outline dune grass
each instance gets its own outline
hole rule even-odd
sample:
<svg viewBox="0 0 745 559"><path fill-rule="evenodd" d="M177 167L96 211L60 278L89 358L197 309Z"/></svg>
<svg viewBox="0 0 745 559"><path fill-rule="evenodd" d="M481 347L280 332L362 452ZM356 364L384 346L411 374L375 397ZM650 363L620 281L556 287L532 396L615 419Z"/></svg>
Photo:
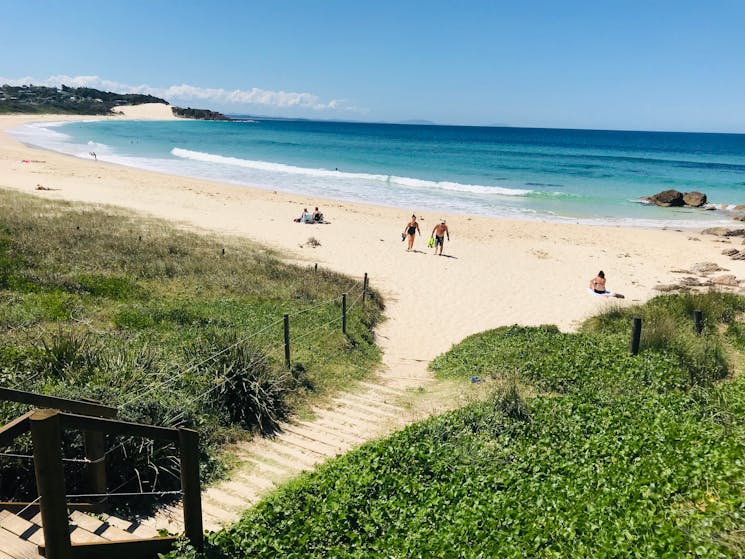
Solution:
<svg viewBox="0 0 745 559"><path fill-rule="evenodd" d="M280 255L242 239L206 235L113 208L49 201L0 189L0 385L74 398L88 397L118 407L121 419L171 426L191 426L200 430L204 444L202 467L205 481L220 474L219 445L252 432L271 432L277 423L315 398L325 397L366 375L379 364L380 354L371 331L381 317L382 301L374 290L362 308L360 279L283 263ZM149 446L141 454L139 441L126 441L109 458L111 487L133 476L132 460L139 476L137 487L162 489L177 485L171 448ZM33 492L33 478L24 462L0 461L0 494L24 498ZM290 313L292 369L285 369L282 316ZM26 409L21 406L0 403L0 419L7 421ZM347 336L341 332L341 293L348 292ZM80 450L78 439L68 440L70 455ZM15 451L28 452L28 441L21 439ZM71 465L71 487L76 487L76 473ZM122 442L110 440L110 448Z"/></svg>
<svg viewBox="0 0 745 559"><path fill-rule="evenodd" d="M385 440L366 445L281 488L243 516L238 524L210 536L202 554L184 545L169 557L229 558L248 557L546 557L733 557L745 555L745 471L742 467L745 445L745 381L736 368L741 344L739 311L745 303L741 297L713 293L696 296L661 296L638 308L604 314L588 321L580 334L563 334L554 327L506 327L471 336L434 361L431 366L441 378L485 377L495 388L488 399L407 428ZM664 324L635 357L629 354L630 317L641 314L648 323ZM706 309L707 328L704 336L689 335L694 328L689 312L696 308Z"/></svg>

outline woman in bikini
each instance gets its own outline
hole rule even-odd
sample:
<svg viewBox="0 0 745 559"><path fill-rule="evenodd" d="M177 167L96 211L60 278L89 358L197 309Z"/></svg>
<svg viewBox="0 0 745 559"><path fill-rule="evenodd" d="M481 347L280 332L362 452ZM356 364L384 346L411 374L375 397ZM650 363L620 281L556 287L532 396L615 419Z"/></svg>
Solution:
<svg viewBox="0 0 745 559"><path fill-rule="evenodd" d="M606 280L604 272L601 270L596 277L592 279L589 286L596 294L607 295L606 286Z"/></svg>
<svg viewBox="0 0 745 559"><path fill-rule="evenodd" d="M411 251L413 247L415 236L418 231L421 236L421 234L418 223L416 219L416 215L412 215L411 220L407 224L404 229L402 236L408 235L408 246L407 251Z"/></svg>

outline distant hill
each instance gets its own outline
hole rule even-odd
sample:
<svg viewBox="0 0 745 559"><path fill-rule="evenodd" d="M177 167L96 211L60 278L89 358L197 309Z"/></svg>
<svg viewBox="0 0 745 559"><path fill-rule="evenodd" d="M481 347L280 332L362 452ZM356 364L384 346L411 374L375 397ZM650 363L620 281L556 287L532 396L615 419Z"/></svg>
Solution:
<svg viewBox="0 0 745 559"><path fill-rule="evenodd" d="M136 94L121 94L103 91L91 88L74 88L63 85L59 88L53 87L27 85L19 86L1 85L0 90L0 113L49 113L95 115L110 115L112 108L123 105L134 105L148 103L160 103L168 105L167 101L150 95Z"/></svg>
<svg viewBox="0 0 745 559"><path fill-rule="evenodd" d="M82 87L76 88L63 85L59 88L33 85L11 86L7 84L0 86L0 114L16 113L33 114L49 113L56 114L99 115L111 115L114 107L126 105L137 105L151 103L170 104L165 100L151 95L141 94L123 94ZM179 117L207 120L230 120L226 115L205 109L199 109L172 107L174 114Z"/></svg>

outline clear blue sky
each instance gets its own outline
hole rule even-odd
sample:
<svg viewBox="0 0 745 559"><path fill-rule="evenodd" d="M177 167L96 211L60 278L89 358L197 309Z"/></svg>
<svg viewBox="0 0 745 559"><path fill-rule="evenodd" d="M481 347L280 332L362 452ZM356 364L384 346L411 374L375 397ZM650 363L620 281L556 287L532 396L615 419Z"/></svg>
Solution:
<svg viewBox="0 0 745 559"><path fill-rule="evenodd" d="M530 126L617 129L745 132L745 0L656 1L652 0L536 1L339 0L203 1L130 0L126 2L21 0L4 2L0 30L0 82L53 84L62 78L68 84L161 94L174 104L242 113L333 119L392 121L423 119L449 124Z"/></svg>

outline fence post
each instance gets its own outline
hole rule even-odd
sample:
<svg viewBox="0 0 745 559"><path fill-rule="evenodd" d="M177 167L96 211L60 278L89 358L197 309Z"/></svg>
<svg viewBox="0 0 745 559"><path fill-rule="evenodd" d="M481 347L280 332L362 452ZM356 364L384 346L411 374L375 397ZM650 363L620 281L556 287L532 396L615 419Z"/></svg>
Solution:
<svg viewBox="0 0 745 559"><path fill-rule="evenodd" d="M45 553L46 559L72 559L72 550L68 520L61 446L61 428L58 410L43 409L36 412L30 418L33 447L35 473L37 488L40 499L40 508L44 538Z"/></svg>
<svg viewBox="0 0 745 559"><path fill-rule="evenodd" d="M698 335L701 335L703 331L703 319L701 310L694 310L695 333Z"/></svg>
<svg viewBox="0 0 745 559"><path fill-rule="evenodd" d="M88 485L92 493L103 494L107 493L107 484L105 456L105 438L104 433L97 431L83 431L84 440L85 456L92 463L88 463L87 472ZM106 501L106 497L102 497L100 502Z"/></svg>
<svg viewBox="0 0 745 559"><path fill-rule="evenodd" d="M364 273L363 287L362 298L362 304L364 308L367 294L368 282L368 274Z"/></svg>
<svg viewBox="0 0 745 559"><path fill-rule="evenodd" d="M314 265L314 273L317 273L318 269L318 265L316 262Z"/></svg>
<svg viewBox="0 0 745 559"><path fill-rule="evenodd" d="M637 355L639 351L640 339L642 324L642 319L636 316L633 320L632 332L631 345L631 355Z"/></svg>
<svg viewBox="0 0 745 559"><path fill-rule="evenodd" d="M347 332L347 327L346 329L347 323L347 294L343 292L342 297L342 331L345 335Z"/></svg>
<svg viewBox="0 0 745 559"><path fill-rule="evenodd" d="M285 362L286 369L290 369L291 365L290 350L290 342L289 319L289 314L284 314L284 340Z"/></svg>
<svg viewBox="0 0 745 559"><path fill-rule="evenodd" d="M191 429L179 428L179 447L181 478L181 484L183 495L183 507L185 535L193 547L201 551L203 547L203 530L201 500L201 490L199 476L199 436L197 432Z"/></svg>

